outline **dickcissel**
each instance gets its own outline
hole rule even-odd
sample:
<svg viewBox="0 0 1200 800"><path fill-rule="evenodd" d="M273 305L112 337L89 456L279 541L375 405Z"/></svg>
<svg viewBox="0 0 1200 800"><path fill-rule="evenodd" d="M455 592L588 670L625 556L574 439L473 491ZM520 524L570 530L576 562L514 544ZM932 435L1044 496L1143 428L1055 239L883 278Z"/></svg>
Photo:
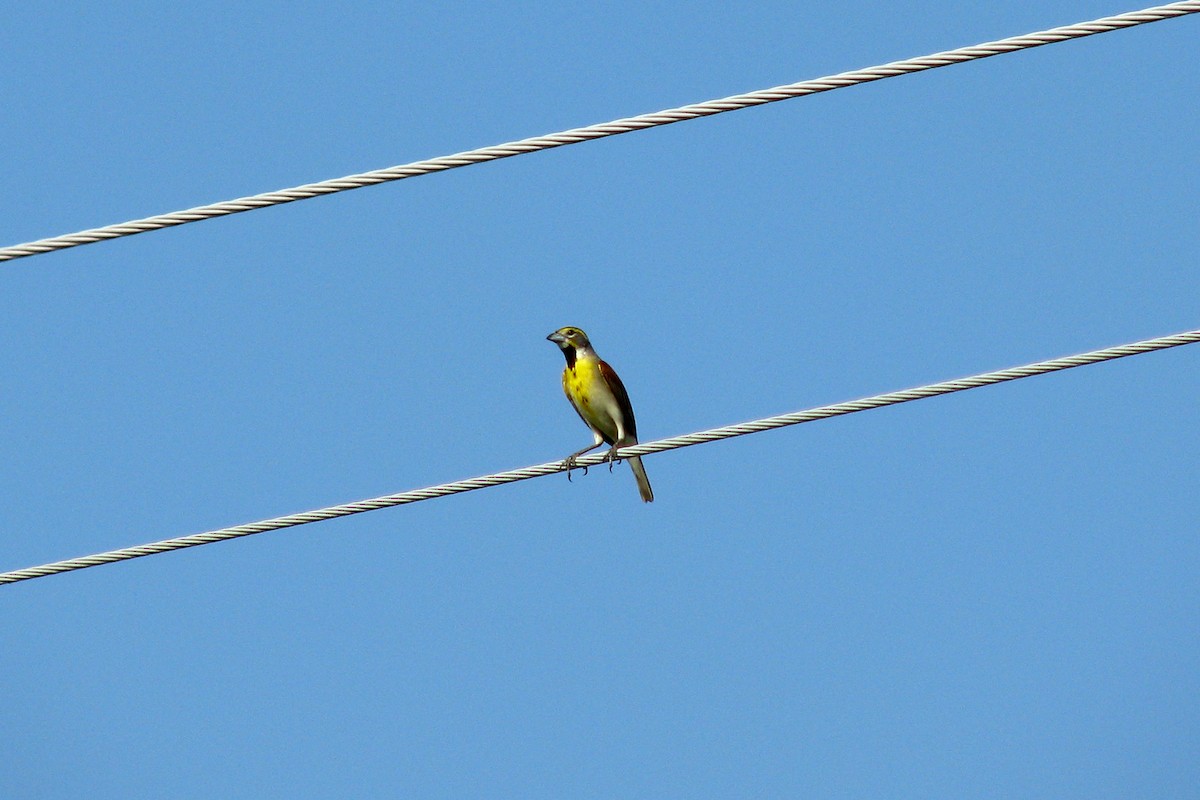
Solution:
<svg viewBox="0 0 1200 800"><path fill-rule="evenodd" d="M633 410L626 390L613 368L598 357L585 333L577 327L566 326L549 335L547 339L559 346L566 359L566 365L562 377L563 389L572 406L594 434L595 444L570 455L566 460L569 469L578 457L605 444L611 445L609 456L610 470L618 448L637 444L636 425ZM628 460L637 481L641 499L646 502L653 502L654 496L640 457L632 456Z"/></svg>

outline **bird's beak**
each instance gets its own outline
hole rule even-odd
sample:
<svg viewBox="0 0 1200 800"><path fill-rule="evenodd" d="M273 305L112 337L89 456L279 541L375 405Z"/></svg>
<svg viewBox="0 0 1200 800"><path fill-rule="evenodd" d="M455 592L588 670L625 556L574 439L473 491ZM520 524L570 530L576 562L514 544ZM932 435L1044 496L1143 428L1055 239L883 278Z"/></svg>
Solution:
<svg viewBox="0 0 1200 800"><path fill-rule="evenodd" d="M557 331L547 336L546 339L557 344L561 344L565 342L565 337Z"/></svg>

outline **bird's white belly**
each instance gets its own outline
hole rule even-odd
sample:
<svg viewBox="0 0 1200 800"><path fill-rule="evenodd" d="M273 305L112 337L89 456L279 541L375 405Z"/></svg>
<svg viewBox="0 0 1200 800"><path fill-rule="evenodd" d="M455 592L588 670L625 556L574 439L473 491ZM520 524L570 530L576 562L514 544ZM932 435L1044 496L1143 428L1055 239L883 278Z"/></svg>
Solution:
<svg viewBox="0 0 1200 800"><path fill-rule="evenodd" d="M584 416L588 419L589 423L610 439L616 440L619 428L617 420L620 416L620 410L612 393L607 390L592 393L590 397L589 410L585 410Z"/></svg>

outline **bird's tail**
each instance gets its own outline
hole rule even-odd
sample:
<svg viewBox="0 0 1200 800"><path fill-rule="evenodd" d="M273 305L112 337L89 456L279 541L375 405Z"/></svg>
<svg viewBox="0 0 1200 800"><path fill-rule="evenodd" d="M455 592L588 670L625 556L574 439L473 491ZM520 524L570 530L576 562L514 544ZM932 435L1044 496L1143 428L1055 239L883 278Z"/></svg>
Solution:
<svg viewBox="0 0 1200 800"><path fill-rule="evenodd" d="M636 479L641 498L645 502L652 502L654 499L654 495L640 456L635 456L628 459L628 461Z"/></svg>

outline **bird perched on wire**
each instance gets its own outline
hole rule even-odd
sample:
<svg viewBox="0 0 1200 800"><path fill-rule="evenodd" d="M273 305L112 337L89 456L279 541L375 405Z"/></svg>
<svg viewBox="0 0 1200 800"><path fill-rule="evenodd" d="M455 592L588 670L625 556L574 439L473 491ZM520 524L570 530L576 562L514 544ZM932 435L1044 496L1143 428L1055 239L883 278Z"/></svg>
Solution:
<svg viewBox="0 0 1200 800"><path fill-rule="evenodd" d="M578 457L605 444L611 445L608 458L611 470L618 448L637 444L636 424L631 404L626 390L613 368L598 357L585 333L577 327L566 326L550 334L547 339L559 346L567 361L562 378L564 392L573 407L594 434L596 443L567 457L568 476ZM649 481L639 456L632 456L628 460L637 481L641 499L646 502L652 502L654 498Z"/></svg>

